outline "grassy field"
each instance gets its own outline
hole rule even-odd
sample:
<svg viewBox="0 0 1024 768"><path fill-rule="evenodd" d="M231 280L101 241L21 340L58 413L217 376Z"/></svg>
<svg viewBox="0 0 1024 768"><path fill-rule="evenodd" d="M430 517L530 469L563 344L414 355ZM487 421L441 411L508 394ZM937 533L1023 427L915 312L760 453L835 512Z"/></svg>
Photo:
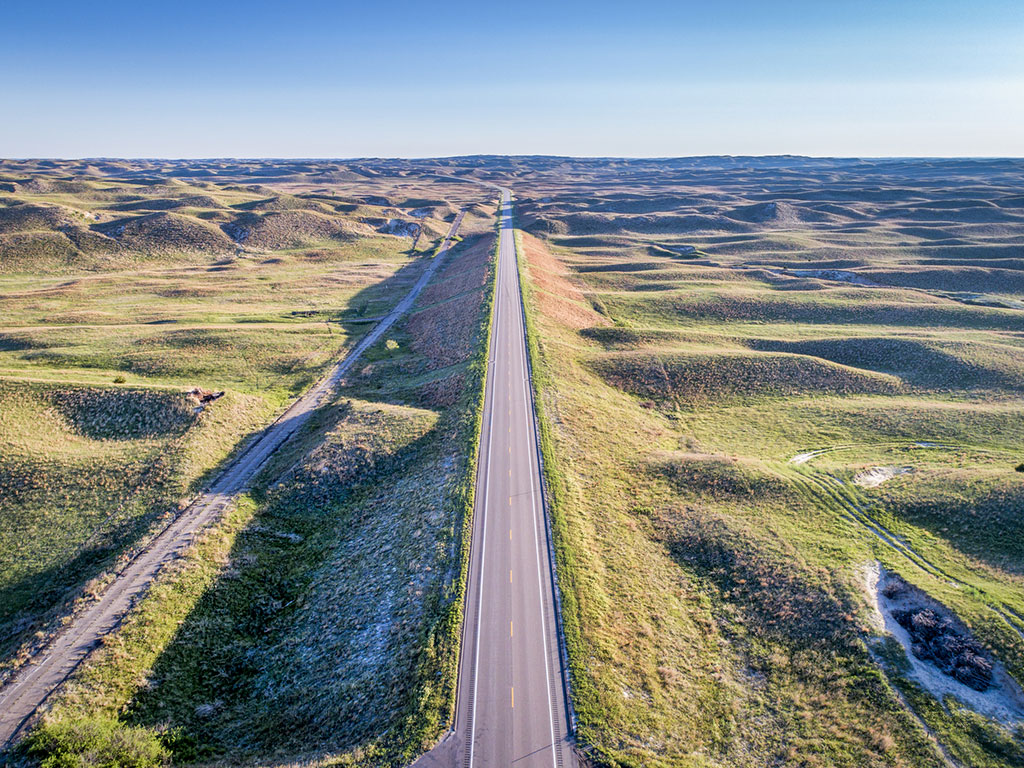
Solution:
<svg viewBox="0 0 1024 768"><path fill-rule="evenodd" d="M972 260L1022 236L1020 202L994 209L1002 224L962 224L961 206L951 203L927 225L948 227L961 245L915 245L898 217L919 215L939 193L909 172L890 196L920 199L914 208L887 201L862 178L860 187L772 180L762 173L708 173L702 187L673 191L673 174L658 182L622 170L569 185L560 174L538 172L520 215L521 237L544 436L581 743L602 764L681 766L1007 766L1024 764L1024 710L1017 681L1024 681L1024 588L1018 528L1024 481L1017 471L1024 431L1019 310L963 300L997 288L1011 301L1019 289L1011 279L995 284ZM920 606L934 603L997 669L983 696L919 659L884 628L869 574L876 564L907 579ZM989 189L945 192L946 198L1010 195L994 181ZM943 275L925 278L920 263L943 257ZM816 199L843 195L843 212ZM683 242L694 245L696 254L665 253ZM781 200L733 205L740 197Z"/></svg>
<svg viewBox="0 0 1024 768"><path fill-rule="evenodd" d="M0 163L0 483L0 680L27 659L74 609L106 585L119 564L139 550L184 501L200 490L223 461L316 379L405 294L424 269L459 207L469 206L462 233L474 237L489 232L494 212L456 185L361 177L313 182L291 167L254 184L246 169L230 163L216 181L192 166L152 172L118 162L101 173L44 163L4 161ZM422 392L458 400L464 383L437 374ZM196 387L226 395L201 407L184 393Z"/></svg>
<svg viewBox="0 0 1024 768"><path fill-rule="evenodd" d="M432 744L450 721L453 711L466 549L483 384L495 238L492 206L467 224L463 239L407 317L368 353L337 396L263 472L254 490L160 581L138 609L73 678L25 744L21 759L46 762L65 752L113 754L129 743L132 755L157 762L275 764L403 765Z"/></svg>
<svg viewBox="0 0 1024 768"><path fill-rule="evenodd" d="M102 575L144 542L154 524L177 509L178 502L196 492L209 474L240 440L261 427L272 411L264 400L233 391L199 414L181 393L161 389L68 387L0 380L0 443L3 447L0 475L0 647L5 672L21 661L77 599L86 598L106 583Z"/></svg>

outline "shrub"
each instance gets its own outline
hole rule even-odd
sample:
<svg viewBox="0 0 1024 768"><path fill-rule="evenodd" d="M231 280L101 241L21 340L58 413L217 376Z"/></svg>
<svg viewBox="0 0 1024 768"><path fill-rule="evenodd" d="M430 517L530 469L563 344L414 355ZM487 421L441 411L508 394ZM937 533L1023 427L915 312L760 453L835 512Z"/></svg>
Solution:
<svg viewBox="0 0 1024 768"><path fill-rule="evenodd" d="M39 763L42 768L153 768L169 764L169 753L156 732L145 728L125 725L114 718L98 717L85 720L42 724L28 735L20 747L25 754Z"/></svg>
<svg viewBox="0 0 1024 768"><path fill-rule="evenodd" d="M67 421L73 430L91 439L130 440L175 435L183 432L196 420L192 405L182 394L140 389L103 389L82 387L56 390L47 393L47 398L54 407Z"/></svg>

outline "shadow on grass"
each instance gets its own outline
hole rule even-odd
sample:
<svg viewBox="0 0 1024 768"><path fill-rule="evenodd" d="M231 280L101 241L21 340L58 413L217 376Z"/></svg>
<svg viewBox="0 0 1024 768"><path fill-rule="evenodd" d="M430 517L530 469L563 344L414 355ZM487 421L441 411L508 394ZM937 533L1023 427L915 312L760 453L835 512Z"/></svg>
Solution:
<svg viewBox="0 0 1024 768"><path fill-rule="evenodd" d="M798 558L792 553L778 553L768 542L760 540L753 532L718 515L693 512L658 525L671 556L687 570L714 585L718 594L742 616L740 624L753 635L782 641L793 648L825 648L834 649L852 644L856 637L856 628L850 620L853 603L848 595L837 593L830 576L822 571L814 572L797 564Z"/></svg>
<svg viewBox="0 0 1024 768"><path fill-rule="evenodd" d="M439 439L435 428L391 456L361 456L364 470L353 485L320 486L312 475L302 476L279 497L272 497L238 536L230 554L230 567L206 590L151 670L153 685L141 688L124 718L131 724L182 729L172 748L178 762L227 756L272 758L276 754L326 755L363 745L393 725L416 678L415 659L403 651L400 633L409 630L396 618L382 644L389 664L368 663L364 671L357 660L362 620L374 626L375 607L369 604L362 616L336 615L337 626L324 627L320 639L338 655L334 671L315 663L295 663L296 659L316 654L300 625L307 619L303 610L308 599L330 600L330 595L312 588L314 579L328 567L342 544L373 522L367 519L383 511L359 504L381 478L400 473L431 451ZM337 589L365 590L368 584L349 584L343 572L361 564L337 561L338 576L327 581ZM402 566L381 552L376 566L386 571ZM364 679L363 671L388 677ZM280 666L279 678L270 668Z"/></svg>
<svg viewBox="0 0 1024 768"><path fill-rule="evenodd" d="M130 491L123 497L111 500L112 512L98 521L65 558L39 570L32 570L0 589L0 660L7 660L37 632L51 631L70 610L73 602L82 596L85 585L91 580L116 567L118 559L138 546L160 514L168 510L175 503L161 490L168 481L168 463L157 455L140 473L132 472L128 480L141 494ZM2 524L30 529L34 520L47 515L37 500L28 507L18 507L16 498L0 515ZM65 503L71 505L87 505L91 499L65 495ZM75 483L74 474L59 477L61 483Z"/></svg>
<svg viewBox="0 0 1024 768"><path fill-rule="evenodd" d="M1008 484L974 492L968 487L957 487L955 480L948 480L946 487L927 496L913 497L882 491L886 509L898 519L925 529L937 539L947 541L959 551L995 569L1018 574L1024 572L1024 523L1020 511L1024 505L1024 487Z"/></svg>
<svg viewBox="0 0 1024 768"><path fill-rule="evenodd" d="M96 546L81 550L70 560L29 574L0 590L0 659L7 659L23 643L29 634L38 630L54 618L52 614L57 607L66 605L79 591L86 574L98 574L111 567L114 561L114 550L108 546Z"/></svg>

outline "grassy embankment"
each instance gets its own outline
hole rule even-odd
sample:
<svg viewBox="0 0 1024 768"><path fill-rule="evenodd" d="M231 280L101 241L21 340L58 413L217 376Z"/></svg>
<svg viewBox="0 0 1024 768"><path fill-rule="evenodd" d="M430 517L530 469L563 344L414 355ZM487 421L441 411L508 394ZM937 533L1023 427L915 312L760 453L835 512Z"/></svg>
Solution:
<svg viewBox="0 0 1024 768"><path fill-rule="evenodd" d="M968 306L897 289L866 289L815 282L805 294L757 275L648 257L643 271L633 270L628 252L551 252L542 242L523 234L532 346L581 741L602 761L625 765L728 765L931 766L944 761L924 723L960 765L1018 766L1024 758L1020 737L948 700L942 706L901 673L898 658L880 666L863 581L863 566L876 558L952 607L1018 679L1024 678L1024 647L1012 614L1024 612L1018 546L1002 532L1015 529L1022 484L1013 468L1024 433L1018 341L1004 330L1022 322L1016 313ZM911 465L914 471L871 490L852 483L858 471L888 465ZM908 546L899 552L871 532L880 523ZM833 448L800 464L789 463L796 453ZM914 706L908 711L893 686Z"/></svg>
<svg viewBox="0 0 1024 768"><path fill-rule="evenodd" d="M476 448L483 391L493 272L494 237L482 219L468 221L468 233L407 318L368 354L335 401L316 415L304 433L263 472L257 487L179 563L166 573L143 603L70 682L29 742L37 759L47 759L67 740L80 752L86 732L101 733L104 749L112 750L117 739L135 739L160 758L186 763L228 760L249 764L320 762L351 765L406 764L440 735L452 714Z"/></svg>

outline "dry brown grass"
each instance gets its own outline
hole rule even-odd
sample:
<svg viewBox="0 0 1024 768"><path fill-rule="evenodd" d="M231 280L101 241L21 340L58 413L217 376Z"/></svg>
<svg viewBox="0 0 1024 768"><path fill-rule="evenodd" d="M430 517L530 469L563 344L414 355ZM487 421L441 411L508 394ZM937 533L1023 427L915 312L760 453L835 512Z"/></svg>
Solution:
<svg viewBox="0 0 1024 768"><path fill-rule="evenodd" d="M420 295L419 305L426 306L447 301L461 294L482 289L486 280L487 268L493 256L493 239L486 237L474 239L460 256L456 262L448 265L436 281L427 286Z"/></svg>
<svg viewBox="0 0 1024 768"><path fill-rule="evenodd" d="M535 298L539 307L545 314L558 319L562 324L577 330L594 326L601 326L610 324L609 320L597 312L590 306L582 292L568 278L568 271L548 250L546 246L537 238L525 232L520 234L522 249L529 267L532 281L536 289Z"/></svg>
<svg viewBox="0 0 1024 768"><path fill-rule="evenodd" d="M494 234L486 234L459 245L432 285L421 294L416 306L423 308L411 314L405 326L405 331L410 335L412 349L425 358L418 363L425 366L425 370L434 370L457 364L469 358L471 346L478 327L479 308L484 297L484 287L494 246Z"/></svg>
<svg viewBox="0 0 1024 768"><path fill-rule="evenodd" d="M427 359L428 371L458 363L468 357L468 349L476 329L476 313L483 298L483 290L481 289L414 313L405 327L412 337L412 348Z"/></svg>
<svg viewBox="0 0 1024 768"><path fill-rule="evenodd" d="M457 403L465 388L465 376L462 372L446 377L430 381L417 388L417 395L424 406L431 408L447 408Z"/></svg>

